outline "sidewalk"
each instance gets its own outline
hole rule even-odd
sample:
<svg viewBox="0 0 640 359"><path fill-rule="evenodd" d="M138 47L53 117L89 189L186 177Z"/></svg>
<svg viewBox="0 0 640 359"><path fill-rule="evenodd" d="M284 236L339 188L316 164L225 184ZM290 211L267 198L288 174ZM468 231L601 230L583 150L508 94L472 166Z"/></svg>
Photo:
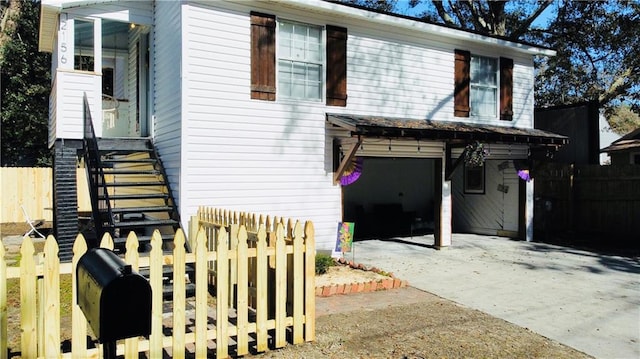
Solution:
<svg viewBox="0 0 640 359"><path fill-rule="evenodd" d="M640 259L602 255L586 251L544 244L515 241L503 238L462 234L455 234L452 247L440 251L432 249L433 236L415 237L411 239L358 241L354 243L355 261L376 266L408 281L411 286L459 303L513 323L599 358L640 358Z"/></svg>

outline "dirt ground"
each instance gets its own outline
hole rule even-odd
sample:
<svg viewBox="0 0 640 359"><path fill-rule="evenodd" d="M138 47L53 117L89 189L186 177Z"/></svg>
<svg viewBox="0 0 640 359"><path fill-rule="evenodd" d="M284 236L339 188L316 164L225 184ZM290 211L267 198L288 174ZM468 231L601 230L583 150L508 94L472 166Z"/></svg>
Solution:
<svg viewBox="0 0 640 359"><path fill-rule="evenodd" d="M490 358L590 358L590 356L510 323L419 290L409 287L393 290L316 298L317 323L315 342L289 346L264 353L245 356L249 358ZM330 272L332 277L318 278L319 283L352 280L373 275L356 270L350 271L342 266L339 270ZM21 224L13 225L1 225L0 230L1 235L22 234L26 230ZM10 333L10 346L19 345L19 333ZM17 347L12 347L10 357L19 357Z"/></svg>
<svg viewBox="0 0 640 359"><path fill-rule="evenodd" d="M510 323L459 305L431 294L410 287L379 292L341 295L317 299L317 310L316 341L299 345L289 345L285 348L247 357L256 358L573 358L591 358L590 356Z"/></svg>
<svg viewBox="0 0 640 359"><path fill-rule="evenodd" d="M27 223L21 222L16 223L0 223L0 238L5 236L14 235L21 235L27 232L30 228ZM39 225L38 230L42 232L44 235L48 235L51 231L52 227L52 222L44 222L40 227Z"/></svg>

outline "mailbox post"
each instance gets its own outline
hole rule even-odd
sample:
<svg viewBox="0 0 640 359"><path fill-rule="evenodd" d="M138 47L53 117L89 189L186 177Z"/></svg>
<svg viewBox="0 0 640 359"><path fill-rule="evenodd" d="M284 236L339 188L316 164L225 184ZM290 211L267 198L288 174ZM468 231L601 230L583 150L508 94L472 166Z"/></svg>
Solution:
<svg viewBox="0 0 640 359"><path fill-rule="evenodd" d="M117 340L137 336L149 336L151 329L151 289L147 280L143 276L136 272L112 251L104 248L92 248L80 258L76 269L77 287L77 301L99 342L103 344L103 352L104 358L116 358L115 344Z"/></svg>

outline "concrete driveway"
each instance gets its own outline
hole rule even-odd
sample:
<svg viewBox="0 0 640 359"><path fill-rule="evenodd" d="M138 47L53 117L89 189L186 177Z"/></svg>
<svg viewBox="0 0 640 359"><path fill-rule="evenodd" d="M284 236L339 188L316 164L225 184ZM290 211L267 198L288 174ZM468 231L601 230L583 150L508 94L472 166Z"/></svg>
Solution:
<svg viewBox="0 0 640 359"><path fill-rule="evenodd" d="M373 265L408 281L410 285L505 320L599 358L640 358L640 259L605 255L559 246L511 240L506 238L463 234L454 234L452 247L442 250L432 249L433 236L426 236L385 240L355 241L353 254L355 262Z"/></svg>

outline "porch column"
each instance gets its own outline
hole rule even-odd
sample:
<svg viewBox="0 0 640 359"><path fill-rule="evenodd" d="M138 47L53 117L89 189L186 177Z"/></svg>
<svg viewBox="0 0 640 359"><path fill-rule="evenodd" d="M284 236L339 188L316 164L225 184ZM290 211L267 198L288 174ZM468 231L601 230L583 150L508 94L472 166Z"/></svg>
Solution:
<svg viewBox="0 0 640 359"><path fill-rule="evenodd" d="M93 19L93 27L94 35L93 33L94 43L94 72L98 75L102 75L102 22L100 18ZM99 93L101 93L102 89L101 83L100 88Z"/></svg>
<svg viewBox="0 0 640 359"><path fill-rule="evenodd" d="M436 162L435 175L436 192L435 195L436 202L435 215L435 232L434 234L435 240L434 246L439 249L450 246L452 242L452 213L451 180L447 180L446 171L446 160L451 161L451 158L447 158L446 151L441 160Z"/></svg>
<svg viewBox="0 0 640 359"><path fill-rule="evenodd" d="M525 238L527 242L533 241L534 215L534 179L532 179L525 183L525 209L524 214L525 226Z"/></svg>
<svg viewBox="0 0 640 359"><path fill-rule="evenodd" d="M94 87L93 92L94 100L89 102L95 106L92 109L92 120L96 137L103 137L102 119L103 121L102 112L102 53L103 52L102 45L102 22L100 18L93 19L94 57L94 72L98 79L94 83Z"/></svg>

